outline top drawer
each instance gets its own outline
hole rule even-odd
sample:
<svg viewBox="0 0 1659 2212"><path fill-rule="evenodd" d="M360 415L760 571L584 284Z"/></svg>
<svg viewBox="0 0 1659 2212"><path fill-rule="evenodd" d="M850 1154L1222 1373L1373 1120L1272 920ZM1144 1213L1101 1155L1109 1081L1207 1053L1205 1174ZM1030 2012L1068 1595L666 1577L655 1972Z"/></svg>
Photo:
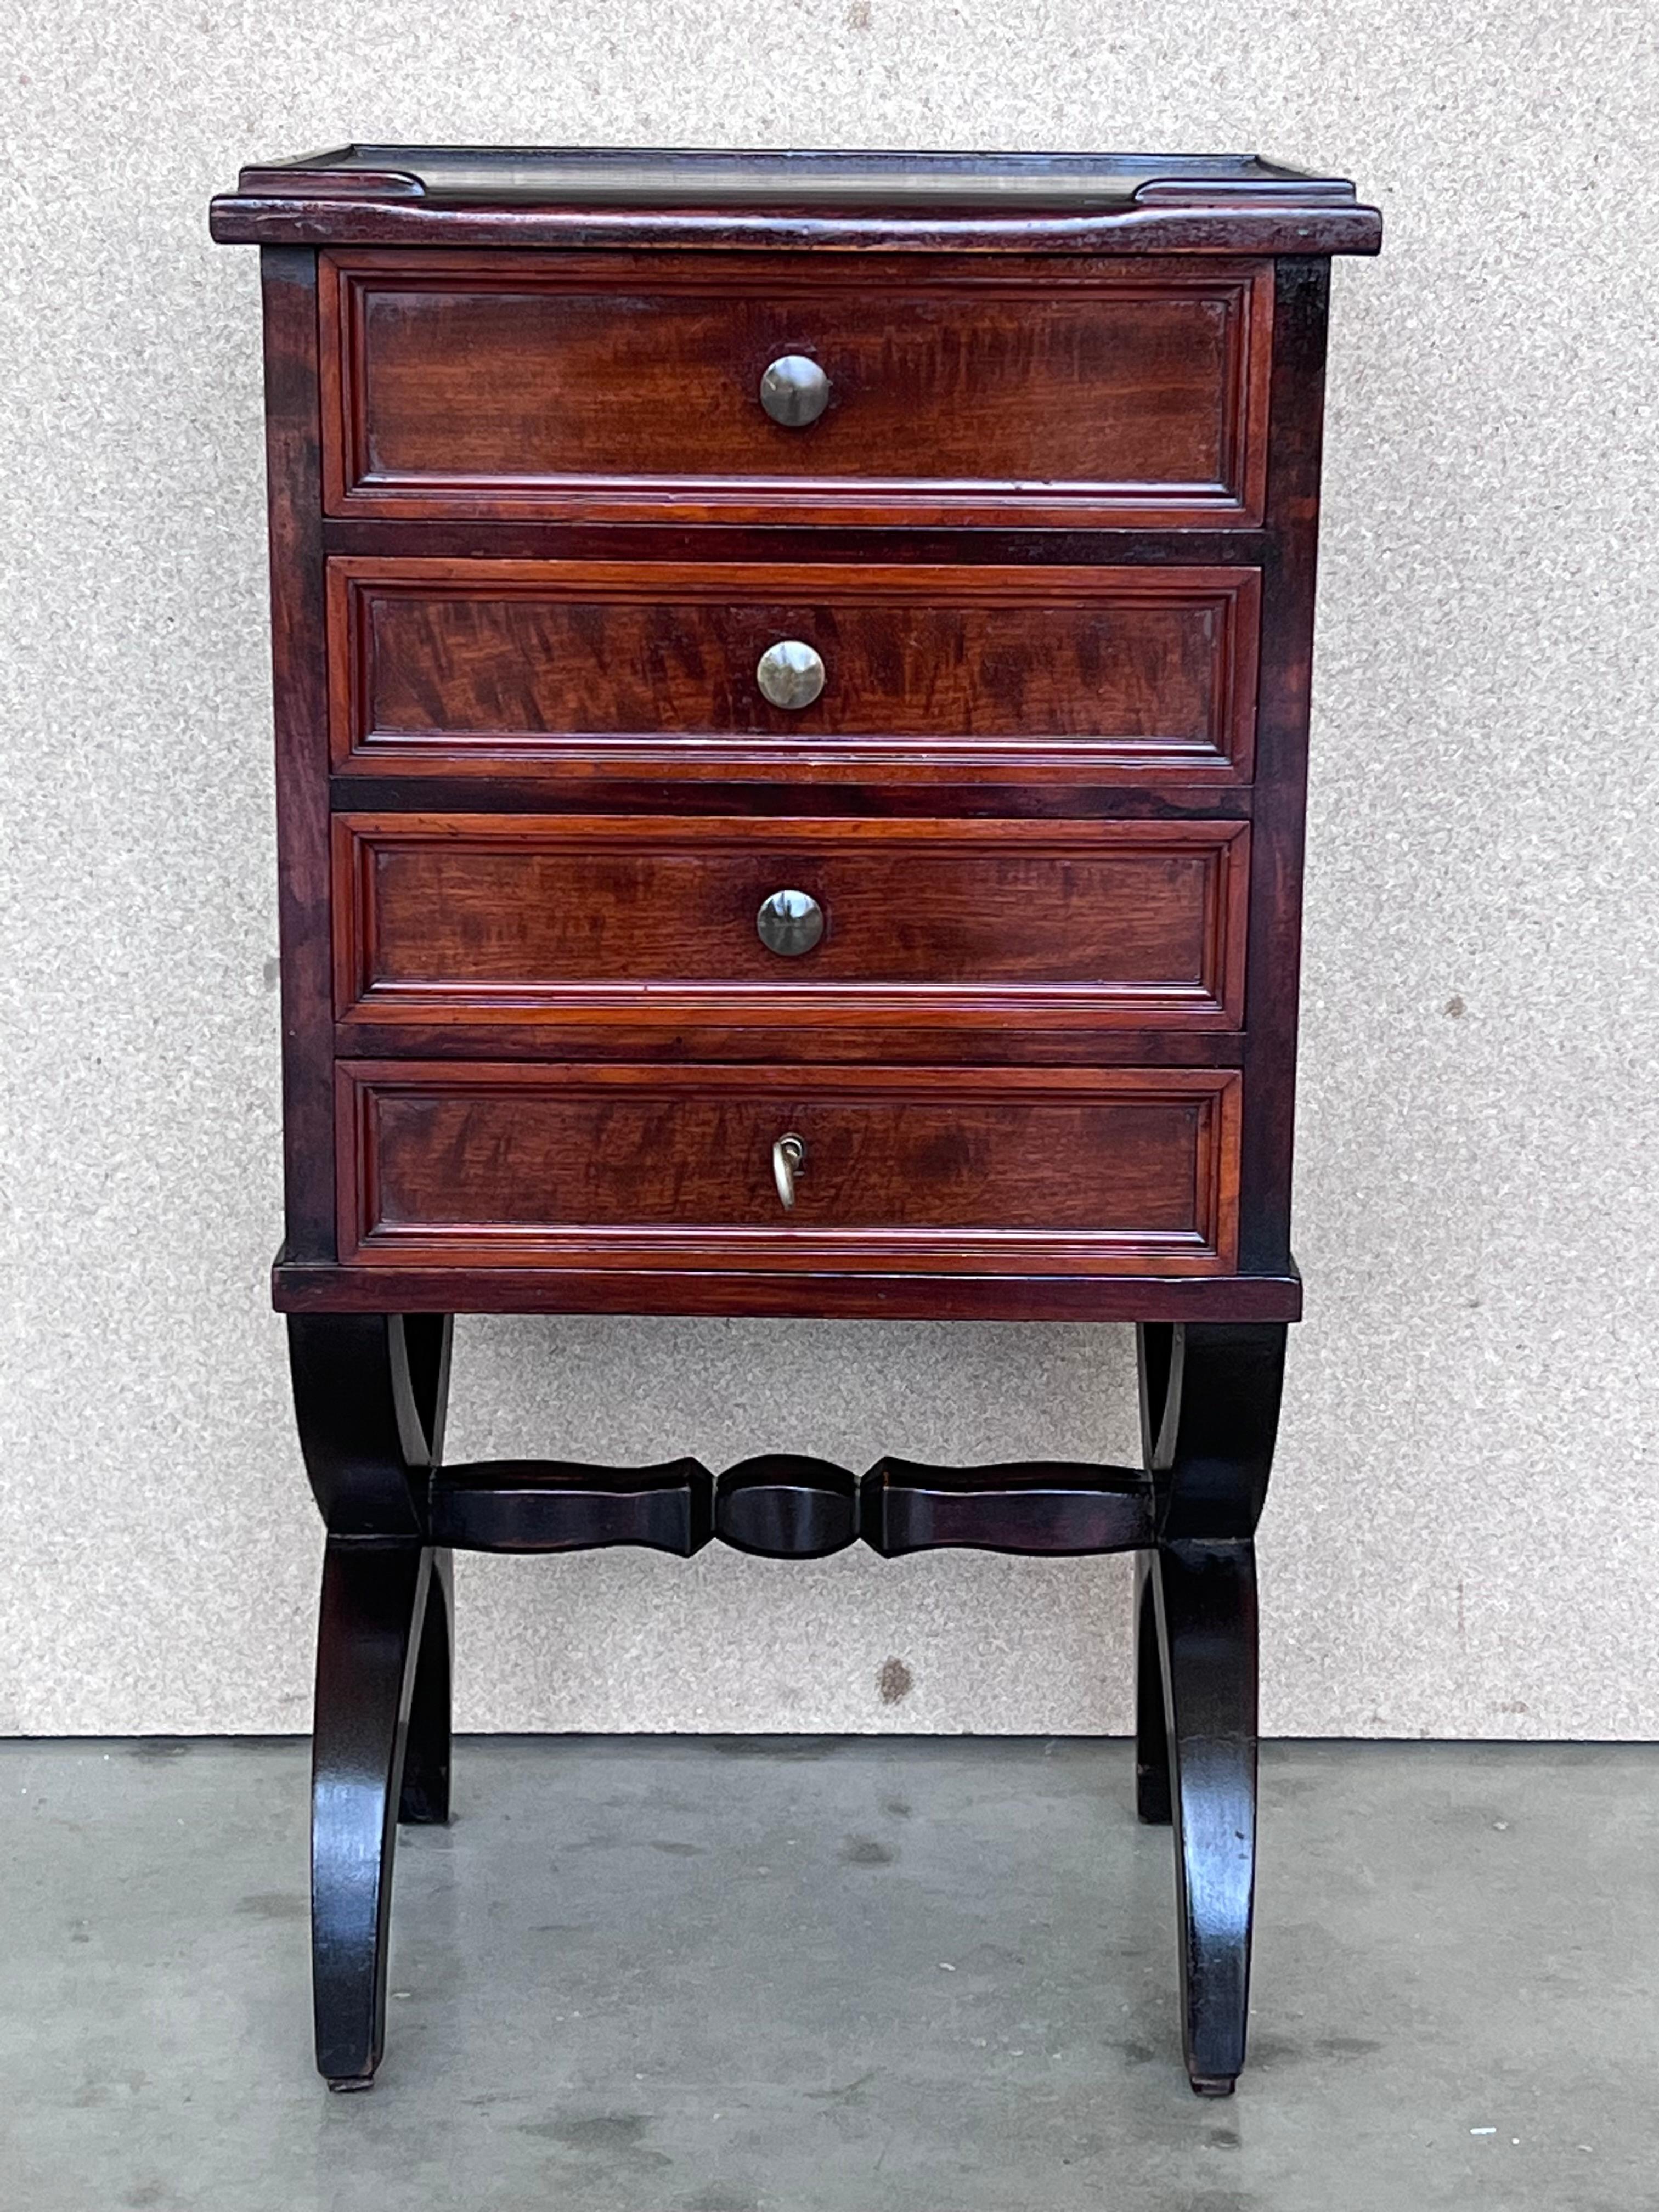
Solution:
<svg viewBox="0 0 1659 2212"><path fill-rule="evenodd" d="M325 499L331 514L382 516L761 521L1177 527L1253 526L1262 520L1272 313L1271 264L1163 259L886 262L860 257L456 253L346 251L321 256ZM761 397L768 367L788 356L809 365L801 422L774 421Z"/></svg>

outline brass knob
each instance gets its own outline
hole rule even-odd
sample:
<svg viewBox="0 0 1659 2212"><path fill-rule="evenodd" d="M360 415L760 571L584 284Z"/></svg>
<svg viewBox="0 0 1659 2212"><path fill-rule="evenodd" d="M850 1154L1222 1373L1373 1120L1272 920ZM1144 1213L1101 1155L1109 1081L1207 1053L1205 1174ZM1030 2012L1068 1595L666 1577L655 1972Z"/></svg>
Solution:
<svg viewBox="0 0 1659 2212"><path fill-rule="evenodd" d="M772 1147L772 1162L775 1182L779 1198L785 1210L793 1210L796 1199L796 1176L804 1167L805 1154L805 1142L797 1133L788 1132L776 1140Z"/></svg>
<svg viewBox="0 0 1659 2212"><path fill-rule="evenodd" d="M769 702L781 709L799 710L813 703L823 690L827 674L821 657L811 646L797 640L785 640L770 646L762 655L757 666L757 679L762 693Z"/></svg>
<svg viewBox="0 0 1659 2212"><path fill-rule="evenodd" d="M789 888L774 892L761 905L757 918L757 931L763 943L774 953L793 957L809 952L819 943L824 930L824 914L817 901L805 892Z"/></svg>
<svg viewBox="0 0 1659 2212"><path fill-rule="evenodd" d="M786 428L805 428L815 422L826 410L831 392L827 375L816 362L800 355L787 355L773 362L763 373L758 392L763 410L773 421Z"/></svg>

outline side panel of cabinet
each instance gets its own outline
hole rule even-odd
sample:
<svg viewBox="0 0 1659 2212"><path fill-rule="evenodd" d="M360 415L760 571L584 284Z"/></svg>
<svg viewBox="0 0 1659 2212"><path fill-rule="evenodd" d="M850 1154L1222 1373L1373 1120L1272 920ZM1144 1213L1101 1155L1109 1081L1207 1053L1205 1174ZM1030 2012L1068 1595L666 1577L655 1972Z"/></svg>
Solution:
<svg viewBox="0 0 1659 2212"><path fill-rule="evenodd" d="M276 760L287 1257L294 1261L330 1260L335 1252L327 701L318 356L317 255L302 248L262 249L270 595Z"/></svg>
<svg viewBox="0 0 1659 2212"><path fill-rule="evenodd" d="M1240 1266L1267 1273L1289 1268L1305 814L1329 264L1318 259L1286 259L1277 264L1267 523L1263 562L1263 611L1246 990L1245 1092Z"/></svg>

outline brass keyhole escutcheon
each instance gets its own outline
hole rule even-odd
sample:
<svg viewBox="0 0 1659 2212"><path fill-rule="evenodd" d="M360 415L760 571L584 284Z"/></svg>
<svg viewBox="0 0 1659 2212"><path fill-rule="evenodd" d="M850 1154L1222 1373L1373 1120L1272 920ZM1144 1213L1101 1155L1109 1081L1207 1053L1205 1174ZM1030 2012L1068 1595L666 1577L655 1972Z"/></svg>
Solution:
<svg viewBox="0 0 1659 2212"><path fill-rule="evenodd" d="M780 1200L785 1210L793 1210L796 1201L796 1176L804 1168L806 1153L805 1141L797 1133L788 1132L775 1140L772 1149L772 1163L775 1182Z"/></svg>

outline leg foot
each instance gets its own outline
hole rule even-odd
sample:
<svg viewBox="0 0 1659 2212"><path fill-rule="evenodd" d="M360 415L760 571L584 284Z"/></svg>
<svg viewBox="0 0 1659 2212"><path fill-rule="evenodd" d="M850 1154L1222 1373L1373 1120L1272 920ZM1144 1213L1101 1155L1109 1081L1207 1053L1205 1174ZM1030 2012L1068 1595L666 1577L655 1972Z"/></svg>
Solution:
<svg viewBox="0 0 1659 2212"><path fill-rule="evenodd" d="M319 1639L313 1770L313 1946L317 2065L332 2089L368 2087L383 2048L391 1880L409 1717L432 1576L432 1553L418 1542L330 1536L325 1549Z"/></svg>
<svg viewBox="0 0 1659 2212"><path fill-rule="evenodd" d="M1255 1865L1257 1759L1257 1606L1253 1542L1247 1540L1166 1542L1154 1556L1153 1583L1167 1695L1166 1720L1170 1747L1184 2049L1194 2091L1207 2096L1230 2094L1245 2057Z"/></svg>

